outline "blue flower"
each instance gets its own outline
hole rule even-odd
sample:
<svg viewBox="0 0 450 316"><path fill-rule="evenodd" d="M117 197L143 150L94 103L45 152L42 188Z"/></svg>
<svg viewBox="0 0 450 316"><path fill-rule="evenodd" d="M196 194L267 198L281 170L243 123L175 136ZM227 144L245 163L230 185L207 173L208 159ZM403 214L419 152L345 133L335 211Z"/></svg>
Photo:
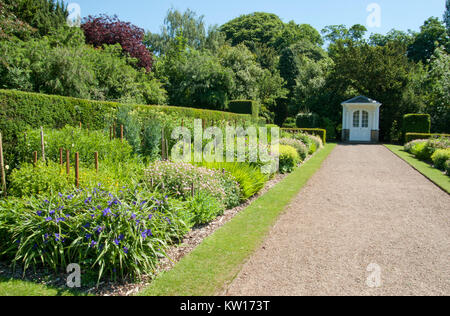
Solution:
<svg viewBox="0 0 450 316"><path fill-rule="evenodd" d="M86 233L85 238L89 240L90 238L91 240L92 235L91 234L87 234Z"/></svg>
<svg viewBox="0 0 450 316"><path fill-rule="evenodd" d="M45 203L49 204L50 202L48 200L44 200Z"/></svg>
<svg viewBox="0 0 450 316"><path fill-rule="evenodd" d="M42 216L42 211L37 211L37 214L39 217Z"/></svg>
<svg viewBox="0 0 450 316"><path fill-rule="evenodd" d="M44 219L48 222L51 221L52 221L52 217L48 217Z"/></svg>
<svg viewBox="0 0 450 316"><path fill-rule="evenodd" d="M136 214L133 214L131 215L131 219L134 219L132 220L136 219L137 215L136 217Z"/></svg>
<svg viewBox="0 0 450 316"><path fill-rule="evenodd" d="M91 248L95 247L98 243L94 241L92 241L90 245Z"/></svg>
<svg viewBox="0 0 450 316"><path fill-rule="evenodd" d="M96 231L99 235L103 230L104 228L99 226L100 227L97 227Z"/></svg>
<svg viewBox="0 0 450 316"><path fill-rule="evenodd" d="M106 209L102 211L103 216L106 217L110 214L111 214L111 209L110 208L106 208Z"/></svg>
<svg viewBox="0 0 450 316"><path fill-rule="evenodd" d="M123 247L123 250L125 254L128 254L129 249L127 247Z"/></svg>
<svg viewBox="0 0 450 316"><path fill-rule="evenodd" d="M83 226L85 228L89 228L90 227L90 223L88 223Z"/></svg>
<svg viewBox="0 0 450 316"><path fill-rule="evenodd" d="M55 210L53 210L49 212L50 215L54 215L55 214Z"/></svg>
<svg viewBox="0 0 450 316"><path fill-rule="evenodd" d="M117 239L115 239L114 242L118 247L120 243L121 242Z"/></svg>
<svg viewBox="0 0 450 316"><path fill-rule="evenodd" d="M119 240L122 241L124 240L124 235L122 234L120 235L119 236Z"/></svg>
<svg viewBox="0 0 450 316"><path fill-rule="evenodd" d="M148 217L149 220L152 220L153 216L151 213Z"/></svg>
<svg viewBox="0 0 450 316"><path fill-rule="evenodd" d="M60 234L55 233L55 241L60 241Z"/></svg>

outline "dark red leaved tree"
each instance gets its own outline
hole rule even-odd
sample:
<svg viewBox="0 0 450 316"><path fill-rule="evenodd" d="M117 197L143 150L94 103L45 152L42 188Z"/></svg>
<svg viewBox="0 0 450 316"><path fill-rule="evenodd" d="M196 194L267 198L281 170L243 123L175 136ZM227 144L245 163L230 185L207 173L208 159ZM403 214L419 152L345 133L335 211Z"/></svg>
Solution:
<svg viewBox="0 0 450 316"><path fill-rule="evenodd" d="M120 21L116 16L110 17L106 15L101 15L97 17L91 16L85 18L81 27L86 37L86 42L96 47L100 47L105 44L112 45L119 43L124 51L128 53L131 57L137 58L139 61L138 66L145 68L149 73L151 70L153 61L152 56L143 43L144 30L128 22Z"/></svg>

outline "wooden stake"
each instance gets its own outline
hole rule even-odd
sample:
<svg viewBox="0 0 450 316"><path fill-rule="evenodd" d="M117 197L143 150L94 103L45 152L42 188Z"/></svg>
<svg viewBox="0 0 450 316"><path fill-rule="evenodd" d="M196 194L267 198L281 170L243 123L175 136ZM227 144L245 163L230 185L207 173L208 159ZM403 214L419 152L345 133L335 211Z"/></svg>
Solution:
<svg viewBox="0 0 450 316"><path fill-rule="evenodd" d="M124 138L124 127L125 126L121 125L120 130L121 136L120 134L121 138L121 142L123 142Z"/></svg>
<svg viewBox="0 0 450 316"><path fill-rule="evenodd" d="M112 125L111 127L110 125L110 141L112 141L113 129Z"/></svg>
<svg viewBox="0 0 450 316"><path fill-rule="evenodd" d="M35 168L37 165L38 157L38 153L39 152L35 151L33 153L33 164Z"/></svg>
<svg viewBox="0 0 450 316"><path fill-rule="evenodd" d="M61 148L60 147L59 152L60 165L63 166L63 148Z"/></svg>
<svg viewBox="0 0 450 316"><path fill-rule="evenodd" d="M76 152L75 157L75 182L76 188L79 188L79 154L80 153Z"/></svg>
<svg viewBox="0 0 450 316"><path fill-rule="evenodd" d="M161 157L163 161L167 160L165 158L165 151L166 153L165 146L165 141L164 128L162 129L161 140L161 155L162 155Z"/></svg>
<svg viewBox="0 0 450 316"><path fill-rule="evenodd" d="M98 156L98 152L96 152L94 153L95 165L96 171L98 174L99 170L99 163Z"/></svg>
<svg viewBox="0 0 450 316"><path fill-rule="evenodd" d="M79 128L82 129L82 124L80 120L79 124Z"/></svg>
<svg viewBox="0 0 450 316"><path fill-rule="evenodd" d="M166 151L166 160L169 160L169 148L168 141L166 138L165 142L166 141L165 145Z"/></svg>
<svg viewBox="0 0 450 316"><path fill-rule="evenodd" d="M66 150L66 172L68 176L70 173L70 151L68 150Z"/></svg>
<svg viewBox="0 0 450 316"><path fill-rule="evenodd" d="M193 199L195 196L195 190L194 181L191 185L191 192Z"/></svg>
<svg viewBox="0 0 450 316"><path fill-rule="evenodd" d="M6 188L7 190L6 183L6 176L4 160L3 151L2 135L0 131L0 162L1 180L1 189L3 192L4 197L6 198Z"/></svg>
<svg viewBox="0 0 450 316"><path fill-rule="evenodd" d="M42 158L45 163L46 158L45 160L45 150L44 135L44 131L42 126L41 129L41 144Z"/></svg>

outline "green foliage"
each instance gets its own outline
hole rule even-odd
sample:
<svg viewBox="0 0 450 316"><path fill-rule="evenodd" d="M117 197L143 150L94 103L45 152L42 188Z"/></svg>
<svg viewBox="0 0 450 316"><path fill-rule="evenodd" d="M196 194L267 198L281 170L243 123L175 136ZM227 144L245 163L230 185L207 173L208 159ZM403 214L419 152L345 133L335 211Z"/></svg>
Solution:
<svg viewBox="0 0 450 316"><path fill-rule="evenodd" d="M256 194L263 188L267 181L267 176L262 173L260 168L246 163L225 163L227 162L220 163L216 162L212 163L203 162L200 165L209 169L214 169L219 171L224 170L232 176L239 184L241 194L240 199L242 202L247 200Z"/></svg>
<svg viewBox="0 0 450 316"><path fill-rule="evenodd" d="M227 174L222 174L222 172L217 170L211 170L201 167L197 167L190 164L182 163L175 163L163 161L157 161L150 165L145 172L146 183L165 192L171 196L183 199L187 199L192 196L192 186L195 192L203 191L208 193L219 201L223 205L228 208L236 206L236 201L239 202L239 186L231 175Z"/></svg>
<svg viewBox="0 0 450 316"><path fill-rule="evenodd" d="M17 18L16 14L14 13L17 9L18 3L13 1L4 0L0 0L0 17L1 15L0 24L0 40L10 40L16 37L23 39L29 38L35 31L29 24Z"/></svg>
<svg viewBox="0 0 450 316"><path fill-rule="evenodd" d="M405 139L406 137L406 143L408 143L415 140L426 140L432 138L446 138L450 137L450 134L431 134L425 133L407 133Z"/></svg>
<svg viewBox="0 0 450 316"><path fill-rule="evenodd" d="M415 140L405 145L405 150L411 153L421 160L427 161L431 161L433 154L437 151L441 149L445 149L450 148L450 138L438 138L440 139L420 140Z"/></svg>
<svg viewBox="0 0 450 316"><path fill-rule="evenodd" d="M48 160L55 162L59 162L60 156L60 148L63 149L63 157L65 162L66 150L70 150L70 158L71 162L75 162L75 152L79 153L80 163L86 166L94 167L94 152L98 152L100 164L106 161L113 163L131 160L132 156L132 147L126 142L121 143L120 139L109 140L109 136L101 131L91 131L73 127L67 126L60 130L52 130L44 129L45 155ZM17 160L21 162L32 162L34 150L38 152L38 157L42 157L41 148L41 142L40 129L26 131L26 136L19 138L17 146Z"/></svg>
<svg viewBox="0 0 450 316"><path fill-rule="evenodd" d="M21 20L27 23L34 28L36 28L41 36L48 34L53 29L55 29L65 25L68 14L66 5L62 1L48 0L16 0L17 5L13 7L14 14ZM14 2L16 1L6 0L8 2Z"/></svg>
<svg viewBox="0 0 450 316"><path fill-rule="evenodd" d="M403 117L403 132L404 134L411 133L423 133L425 134L430 133L431 127L431 119L430 115L426 114L408 114Z"/></svg>
<svg viewBox="0 0 450 316"><path fill-rule="evenodd" d="M280 157L279 158L279 163L280 173L291 173L300 161L300 157L296 149L290 146L282 145L280 145L279 148Z"/></svg>
<svg viewBox="0 0 450 316"><path fill-rule="evenodd" d="M0 231L10 242L0 245L1 256L8 258L25 269L41 266L59 272L64 271L69 263L76 262L84 269L97 274L99 282L102 277L109 277L113 279L130 277L134 278L154 272L159 258L164 256L164 249L184 236L188 228L183 219L187 216L178 206L179 204L149 193L129 191L120 195L116 195L98 188L93 191L78 191L69 195L51 196L47 198L30 198L23 200L0 201Z"/></svg>
<svg viewBox="0 0 450 316"><path fill-rule="evenodd" d="M295 128L297 129L288 128L284 129L283 127L282 131L293 133L294 137L297 134L302 137L306 137L301 133L306 133L317 136L319 137L322 144L323 145L327 144L326 143L327 137L327 132L325 129L309 128Z"/></svg>
<svg viewBox="0 0 450 316"><path fill-rule="evenodd" d="M233 100L228 103L228 110L234 113L247 114L252 114L254 118L255 117L258 117L259 111L259 106L255 101L247 100Z"/></svg>
<svg viewBox="0 0 450 316"><path fill-rule="evenodd" d="M221 27L221 31L225 33L227 40L230 40L233 46L243 43L250 48L256 43L264 43L269 46L274 47L279 37L281 37L284 26L284 24L279 17L274 14L260 12L256 12L248 15L243 15L235 19L228 22Z"/></svg>
<svg viewBox="0 0 450 316"><path fill-rule="evenodd" d="M206 224L210 222L220 215L223 214L224 210L223 205L214 197L208 193L200 191L188 202L187 207L191 215L190 222L193 226L197 226Z"/></svg>
<svg viewBox="0 0 450 316"><path fill-rule="evenodd" d="M286 145L295 148L300 157L301 161L304 161L307 157L309 153L309 150L306 144L301 141L297 139L291 138L284 138L280 139L280 145Z"/></svg>
<svg viewBox="0 0 450 316"><path fill-rule="evenodd" d="M231 70L221 65L219 58L206 51L202 52L193 50L191 51L183 51L176 56L168 55L162 58L156 68L156 73L160 76L167 78L166 88L169 95L169 104L190 107L204 108L216 110L223 110L228 100L229 96L234 84L233 79L233 74Z"/></svg>
<svg viewBox="0 0 450 316"><path fill-rule="evenodd" d="M445 165L446 173L446 174L450 176L450 160L448 160Z"/></svg>
<svg viewBox="0 0 450 316"><path fill-rule="evenodd" d="M135 70L137 60L123 55L121 45L104 46L101 50L85 45L83 32L79 28L62 27L50 32L48 36L27 41L13 41L3 42L0 46L0 54L2 58L0 65L0 88L52 94L96 100L121 101L126 103L165 104L166 98L166 93L161 84L153 75L142 70Z"/></svg>
<svg viewBox="0 0 450 316"><path fill-rule="evenodd" d="M444 14L444 22L446 25L448 34L450 34L450 0L447 0L446 3L446 10Z"/></svg>
<svg viewBox="0 0 450 316"><path fill-rule="evenodd" d="M299 128L315 128L319 127L320 123L320 116L314 113L299 113L296 118L296 126Z"/></svg>
<svg viewBox="0 0 450 316"><path fill-rule="evenodd" d="M450 47L450 40L445 27L441 21L437 18L432 17L425 21L424 26L421 26L421 31L416 34L414 41L408 48L408 57L417 62L421 61L424 63L428 63L436 48L442 46L446 47L448 50Z"/></svg>
<svg viewBox="0 0 450 316"><path fill-rule="evenodd" d="M431 158L435 167L436 168L441 170L444 171L446 170L446 164L449 160L450 162L450 148L445 148L447 149L440 149L434 152L434 153Z"/></svg>

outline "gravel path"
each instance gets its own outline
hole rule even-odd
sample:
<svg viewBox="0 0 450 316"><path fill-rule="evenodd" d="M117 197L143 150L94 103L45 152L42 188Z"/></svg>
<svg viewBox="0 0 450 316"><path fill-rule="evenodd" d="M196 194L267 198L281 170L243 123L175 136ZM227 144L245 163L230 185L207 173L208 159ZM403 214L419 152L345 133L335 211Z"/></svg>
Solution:
<svg viewBox="0 0 450 316"><path fill-rule="evenodd" d="M373 145L339 145L325 162L321 169L294 200L273 228L262 246L243 267L242 271L223 294L228 295L273 296L312 295L450 295L450 196L438 188L383 146ZM367 285L367 280L370 275L374 281L378 279L382 282L373 289ZM371 272L366 271L371 264L376 264Z"/></svg>

